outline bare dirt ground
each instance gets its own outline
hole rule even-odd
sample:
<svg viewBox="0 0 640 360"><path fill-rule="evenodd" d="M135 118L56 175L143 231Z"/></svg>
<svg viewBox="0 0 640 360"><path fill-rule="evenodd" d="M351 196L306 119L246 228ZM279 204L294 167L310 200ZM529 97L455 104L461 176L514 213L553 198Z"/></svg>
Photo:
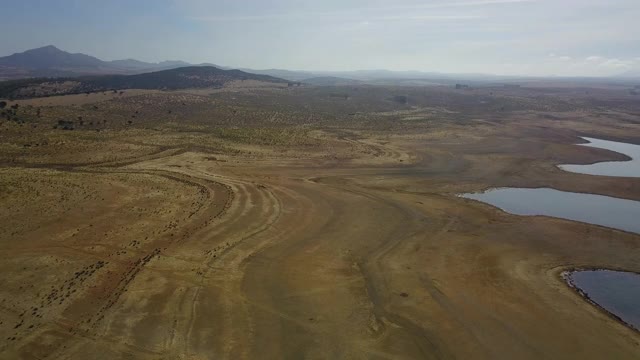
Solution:
<svg viewBox="0 0 640 360"><path fill-rule="evenodd" d="M637 359L640 355L640 335L583 300L559 278L563 269L579 266L611 267L640 272L640 235L553 218L514 216L455 195L496 186L550 187L640 200L640 180L591 176L562 172L554 165L620 159L615 153L573 145L580 135L640 142L640 106L623 91L598 89L599 96L554 89L489 89L466 91L419 88L346 87L342 88L251 89L243 91L143 93L73 106L64 102L45 107L26 103L0 125L0 272L0 358L13 359L337 359ZM72 121L74 130L62 130L59 120ZM397 94L408 96L409 105L393 101Z"/></svg>

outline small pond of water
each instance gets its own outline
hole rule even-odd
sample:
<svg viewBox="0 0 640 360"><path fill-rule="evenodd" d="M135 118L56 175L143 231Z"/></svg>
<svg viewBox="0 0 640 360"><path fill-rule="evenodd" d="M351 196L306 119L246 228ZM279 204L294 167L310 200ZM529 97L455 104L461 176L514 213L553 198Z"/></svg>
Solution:
<svg viewBox="0 0 640 360"><path fill-rule="evenodd" d="M579 290L585 297L624 321L624 322L640 331L640 275L635 273L607 270L581 270L572 272L566 274L565 277L569 284Z"/></svg>

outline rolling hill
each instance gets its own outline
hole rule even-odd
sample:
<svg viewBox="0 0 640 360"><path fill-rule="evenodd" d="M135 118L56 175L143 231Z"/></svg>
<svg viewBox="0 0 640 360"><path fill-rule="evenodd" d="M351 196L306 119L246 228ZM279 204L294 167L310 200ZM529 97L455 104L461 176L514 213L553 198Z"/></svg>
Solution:
<svg viewBox="0 0 640 360"><path fill-rule="evenodd" d="M110 75L79 77L71 78L67 77L57 78L33 78L0 82L0 98L16 99L60 95L129 89L147 89L170 90L193 88L218 88L231 81L242 80L248 80L284 84L289 81L269 76L248 73L238 70L225 70L210 66L191 66L173 69L133 75Z"/></svg>

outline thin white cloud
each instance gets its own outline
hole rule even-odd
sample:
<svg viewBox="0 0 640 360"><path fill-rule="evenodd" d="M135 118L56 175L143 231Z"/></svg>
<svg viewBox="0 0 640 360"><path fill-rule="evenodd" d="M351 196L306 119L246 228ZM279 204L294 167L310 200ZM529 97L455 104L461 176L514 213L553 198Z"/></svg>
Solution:
<svg viewBox="0 0 640 360"><path fill-rule="evenodd" d="M480 0L476 1L472 1L452 2L429 4L416 5L398 6L393 6L388 8L400 9L401 8L415 8L428 9L445 8L468 7L479 7L491 5L504 5L526 3L531 3L539 1L537 0Z"/></svg>
<svg viewBox="0 0 640 360"><path fill-rule="evenodd" d="M550 53L548 56L550 59L562 61L569 61L573 59L569 56L564 55L560 56L555 54L556 53Z"/></svg>
<svg viewBox="0 0 640 360"><path fill-rule="evenodd" d="M615 58L612 58L600 63L599 66L607 68L616 69L629 69L633 66L633 62L628 60L623 60Z"/></svg>
<svg viewBox="0 0 640 360"><path fill-rule="evenodd" d="M281 19L290 19L300 17L298 14L272 14L270 15L254 15L232 16L197 16L189 17L189 19L197 21L208 22L223 22L246 21L276 20Z"/></svg>
<svg viewBox="0 0 640 360"><path fill-rule="evenodd" d="M213 15L193 16L189 18L197 21L214 22L230 22L253 21L284 20L310 19L328 17L338 17L361 16L363 12L372 13L380 13L392 11L406 10L428 10L452 8L464 8L479 7L491 5L505 5L537 2L539 0L478 0L474 1L443 2L427 4L407 5L397 5L378 7L352 8L345 8L340 10L330 11L306 12L297 12L247 15L243 14L225 15ZM419 15L403 13L396 16L380 16L377 20L460 20L481 18L485 16L454 14L431 14Z"/></svg>
<svg viewBox="0 0 640 360"><path fill-rule="evenodd" d="M574 76L606 76L617 75L635 69L640 71L640 62L633 58L624 59L620 58L609 58L597 55L593 55L582 58L572 58L568 56L559 56L551 52L547 57L547 61L531 67L540 71L546 71L542 75L559 74L564 74Z"/></svg>
<svg viewBox="0 0 640 360"><path fill-rule="evenodd" d="M232 22L255 21L262 21L279 20L283 21L290 20L299 20L316 19L319 17L328 15L329 14L307 13L290 13L288 14L250 15L244 16L201 16L189 17L193 20L205 22ZM367 17L369 20L359 22L368 24L372 21L446 21L469 20L485 18L485 16L477 15L449 15L445 14L439 15L417 15L404 14L400 15L380 16ZM341 17L340 20L359 20L358 18L352 17Z"/></svg>
<svg viewBox="0 0 640 360"><path fill-rule="evenodd" d="M417 20L423 20L428 21L432 20L436 21L459 20L471 20L476 19L485 18L485 16L473 15L399 15L397 16L387 16L372 18L373 20L386 21L394 21Z"/></svg>

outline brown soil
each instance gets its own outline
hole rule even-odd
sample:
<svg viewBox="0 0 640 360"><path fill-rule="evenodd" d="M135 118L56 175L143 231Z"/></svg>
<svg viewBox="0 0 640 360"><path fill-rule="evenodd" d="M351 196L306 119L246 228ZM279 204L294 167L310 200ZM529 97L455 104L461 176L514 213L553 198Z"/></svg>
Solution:
<svg viewBox="0 0 640 360"><path fill-rule="evenodd" d="M261 92L252 88L251 93L183 94L141 94L74 109L58 104L40 117L23 108L26 125L4 121L1 130L0 226L0 358L195 359L372 358L467 359L634 359L640 357L640 335L585 301L562 281L560 273L570 267L613 267L640 272L640 235L553 218L514 216L454 194L497 186L550 187L640 200L640 180L565 173L554 166L561 163L584 163L621 158L615 153L573 145L580 135L632 141L640 140L640 115L627 104L587 106L591 99L548 100L526 93L511 94L506 106L525 106L504 114L475 108L476 95L461 100L450 90L436 90L454 100L443 104L422 103L409 110L391 102L369 113L353 115L371 99L389 99L373 90L360 89L347 104L328 96L321 103L317 89L278 89ZM82 111L86 119L114 118L99 128L51 129L55 117ZM118 120L138 111L134 124Z"/></svg>

